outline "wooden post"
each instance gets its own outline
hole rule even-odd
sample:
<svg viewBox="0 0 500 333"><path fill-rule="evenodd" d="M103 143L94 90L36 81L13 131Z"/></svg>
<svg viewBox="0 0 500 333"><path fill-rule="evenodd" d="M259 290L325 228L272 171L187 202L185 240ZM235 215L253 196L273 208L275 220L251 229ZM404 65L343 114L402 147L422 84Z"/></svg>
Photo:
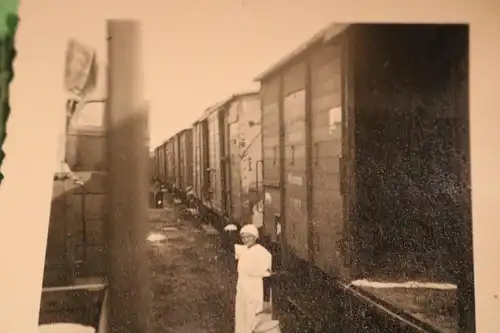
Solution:
<svg viewBox="0 0 500 333"><path fill-rule="evenodd" d="M147 176L147 111L142 96L141 37L140 25L137 21L127 20L110 20L107 25L108 35L108 99L107 110L109 193L108 257L109 295L110 312L109 325L111 333L146 333L147 301L145 297L148 289L144 244L146 239L148 185Z"/></svg>

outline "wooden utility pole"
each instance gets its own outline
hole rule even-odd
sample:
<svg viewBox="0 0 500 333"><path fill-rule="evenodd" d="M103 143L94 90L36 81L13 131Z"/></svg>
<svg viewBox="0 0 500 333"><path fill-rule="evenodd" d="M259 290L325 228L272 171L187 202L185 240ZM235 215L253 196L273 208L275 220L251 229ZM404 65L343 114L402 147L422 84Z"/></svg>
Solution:
<svg viewBox="0 0 500 333"><path fill-rule="evenodd" d="M137 21L129 20L111 20L107 22L108 42L108 93L106 116L108 137L109 199L109 225L107 229L108 240L109 311L109 328L111 333L147 333L147 318L148 312L146 296L149 289L144 247L146 238L148 185L147 176L147 167L148 155L147 142L148 134L147 123L148 111L144 103L142 90L141 27Z"/></svg>

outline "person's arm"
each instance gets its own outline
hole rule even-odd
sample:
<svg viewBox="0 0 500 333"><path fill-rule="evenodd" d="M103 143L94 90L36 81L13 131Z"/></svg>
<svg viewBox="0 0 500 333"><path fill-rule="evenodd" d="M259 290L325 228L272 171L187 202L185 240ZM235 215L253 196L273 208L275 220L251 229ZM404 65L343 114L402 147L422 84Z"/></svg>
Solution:
<svg viewBox="0 0 500 333"><path fill-rule="evenodd" d="M244 251L248 248L244 245L236 244L234 245L235 255L235 259L238 260L243 252Z"/></svg>
<svg viewBox="0 0 500 333"><path fill-rule="evenodd" d="M248 275L252 277L259 277L263 278L268 277L271 275L271 269L264 269L266 270L261 270L257 271L257 270L250 272Z"/></svg>

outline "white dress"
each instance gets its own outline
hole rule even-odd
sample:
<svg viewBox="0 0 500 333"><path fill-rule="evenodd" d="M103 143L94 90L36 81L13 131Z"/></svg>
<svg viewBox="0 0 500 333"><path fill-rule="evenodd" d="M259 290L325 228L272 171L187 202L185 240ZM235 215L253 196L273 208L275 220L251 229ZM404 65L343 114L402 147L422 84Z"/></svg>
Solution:
<svg viewBox="0 0 500 333"><path fill-rule="evenodd" d="M258 323L258 318L257 314L263 310L263 277L269 276L271 272L272 262L272 256L266 249L259 244L256 244L249 248L247 246L235 244L235 256L238 261L238 275L235 310L235 333L252 333Z"/></svg>

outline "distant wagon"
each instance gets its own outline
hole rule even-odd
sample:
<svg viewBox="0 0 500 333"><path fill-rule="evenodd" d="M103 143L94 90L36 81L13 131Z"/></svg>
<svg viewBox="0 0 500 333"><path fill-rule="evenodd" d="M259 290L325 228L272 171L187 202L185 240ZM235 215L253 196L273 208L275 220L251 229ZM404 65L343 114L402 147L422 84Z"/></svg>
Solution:
<svg viewBox="0 0 500 333"><path fill-rule="evenodd" d="M193 132L191 128L183 130L177 134L179 145L179 187L183 192L187 192L188 188L193 187Z"/></svg>
<svg viewBox="0 0 500 333"><path fill-rule="evenodd" d="M207 109L200 119L193 123L195 167L196 172L194 190L198 199L207 207L217 214L224 216L238 224L251 223L252 205L258 201L261 177L261 142L260 119L260 101L258 92L249 92L234 94L221 102Z"/></svg>
<svg viewBox="0 0 500 333"><path fill-rule="evenodd" d="M164 142L157 148L158 158L158 178L160 182L165 183L167 178L166 164L165 147L165 142Z"/></svg>

